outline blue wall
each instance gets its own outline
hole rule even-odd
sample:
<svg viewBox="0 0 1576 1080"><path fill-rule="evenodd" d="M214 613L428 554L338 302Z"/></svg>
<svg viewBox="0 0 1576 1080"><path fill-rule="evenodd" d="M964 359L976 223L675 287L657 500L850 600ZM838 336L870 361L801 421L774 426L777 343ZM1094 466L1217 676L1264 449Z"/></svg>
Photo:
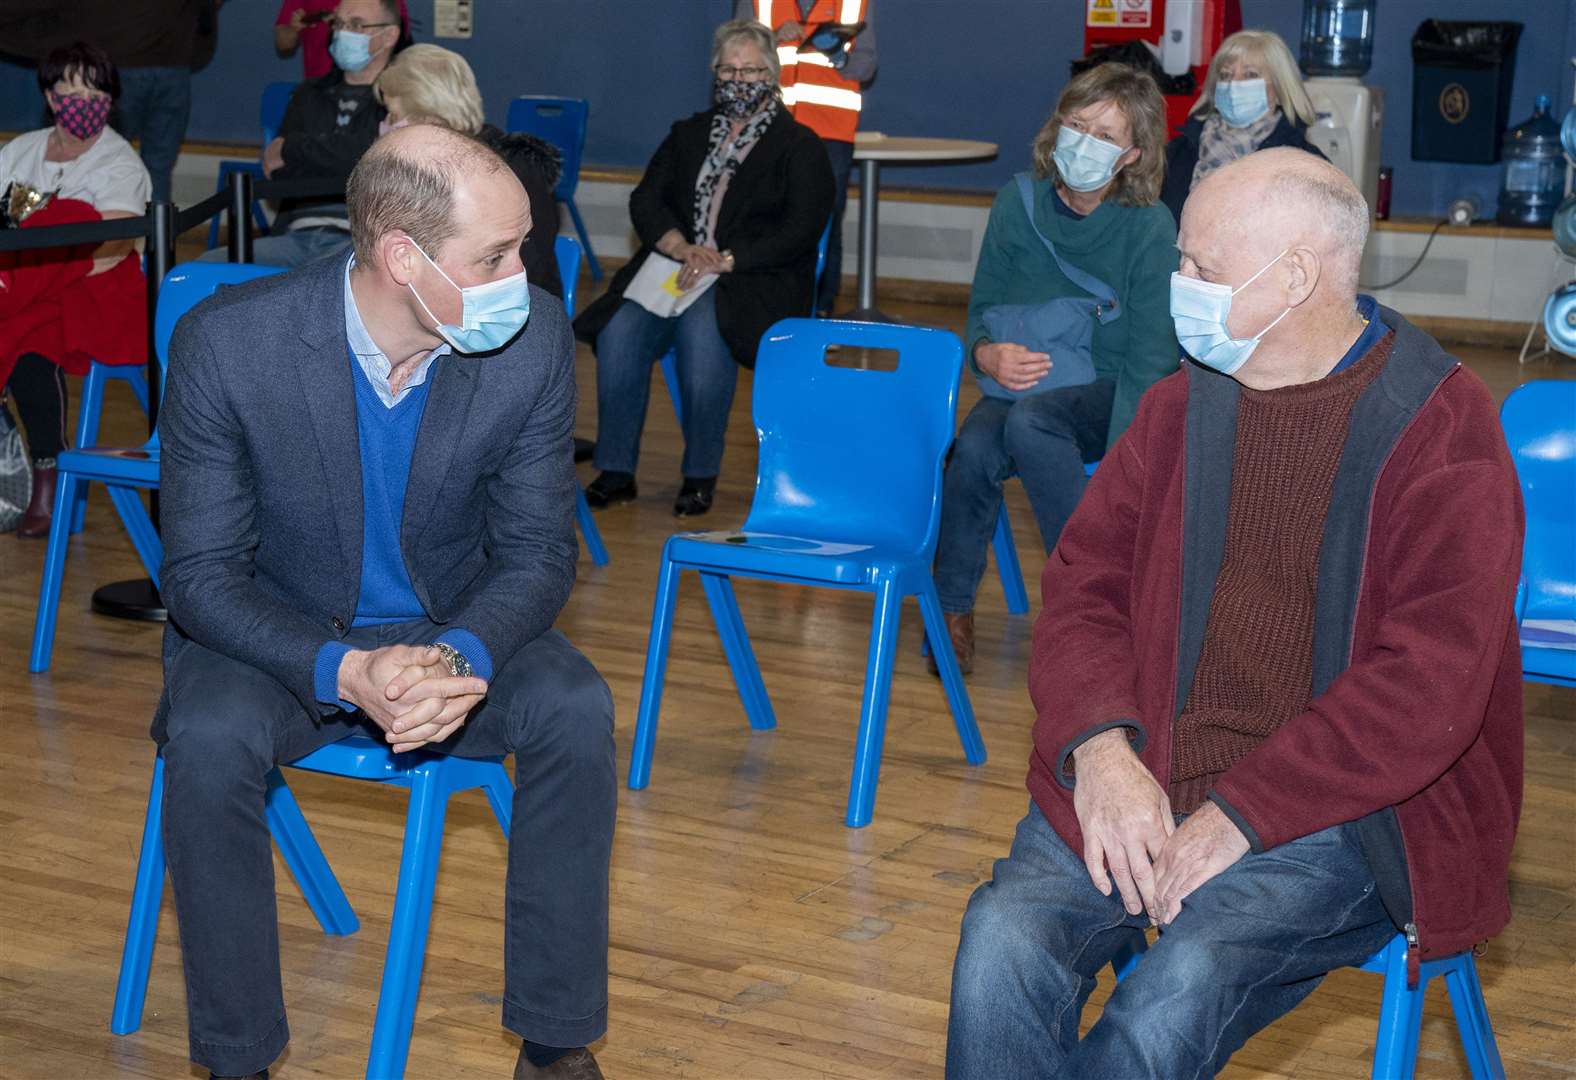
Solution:
<svg viewBox="0 0 1576 1080"><path fill-rule="evenodd" d="M866 100L863 127L893 133L983 138L1001 144L999 159L982 165L890 169L893 184L993 189L1026 163L1028 144L1067 76L1069 61L1082 52L1082 0L877 0L882 68ZM467 42L441 42L465 54L476 69L491 118L501 120L507 100L517 93L568 93L590 99L593 119L585 159L592 164L641 166L674 119L706 105L709 29L731 13L731 0L476 0L478 36ZM1511 123L1528 116L1537 93L1552 94L1560 111L1571 101L1571 55L1576 52L1576 6L1543 0L1379 0L1374 66L1367 80L1386 92L1383 162L1395 167L1394 214L1438 214L1456 195L1476 191L1490 210L1498 187L1498 168L1415 162L1410 160L1411 34L1423 17L1516 19L1526 23L1517 59ZM256 100L264 83L298 76L299 60L280 61L270 47L276 0L228 0L222 10L222 40L216 60L197 76L189 138L213 141L246 141L256 132ZM0 129L24 129L37 123L38 99L28 70L0 62ZM1277 30L1296 50L1302 5L1294 0L1242 0L1245 24ZM410 0L419 39L431 40L431 0Z"/></svg>

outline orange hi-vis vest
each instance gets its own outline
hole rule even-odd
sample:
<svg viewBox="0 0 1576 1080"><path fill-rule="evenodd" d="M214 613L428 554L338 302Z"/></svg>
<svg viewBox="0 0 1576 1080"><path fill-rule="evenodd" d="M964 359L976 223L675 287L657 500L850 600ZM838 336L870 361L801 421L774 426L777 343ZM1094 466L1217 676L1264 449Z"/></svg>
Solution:
<svg viewBox="0 0 1576 1080"><path fill-rule="evenodd" d="M798 42L777 46L783 101L796 120L813 130L824 139L852 142L857 131L862 99L859 83L843 77L824 54L816 50L798 52ZM807 16L802 18L796 0L754 0L756 19L773 30L790 21L800 22L806 30L823 23L853 24L864 19L866 0L815 0Z"/></svg>

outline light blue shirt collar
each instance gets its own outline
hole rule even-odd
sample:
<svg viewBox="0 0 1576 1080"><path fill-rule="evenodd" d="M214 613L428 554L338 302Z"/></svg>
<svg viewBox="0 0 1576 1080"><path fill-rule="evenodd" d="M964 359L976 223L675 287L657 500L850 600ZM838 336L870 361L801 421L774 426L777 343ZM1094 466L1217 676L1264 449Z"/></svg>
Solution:
<svg viewBox="0 0 1576 1080"><path fill-rule="evenodd" d="M453 351L446 341L434 349L421 360L412 374L396 394L388 381L393 364L372 339L359 313L350 284L350 272L355 262L353 254L346 264L344 291L345 316L347 343L368 381L385 407L393 408L413 390L425 382L434 360Z"/></svg>

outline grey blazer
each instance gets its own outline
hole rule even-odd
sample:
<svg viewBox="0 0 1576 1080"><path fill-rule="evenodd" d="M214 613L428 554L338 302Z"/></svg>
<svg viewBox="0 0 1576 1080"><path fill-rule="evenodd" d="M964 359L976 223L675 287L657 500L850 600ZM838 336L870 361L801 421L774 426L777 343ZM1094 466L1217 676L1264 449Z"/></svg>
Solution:
<svg viewBox="0 0 1576 1080"><path fill-rule="evenodd" d="M359 595L363 538L363 495L352 369L345 332L342 258L329 258L292 272L220 290L181 319L171 341L167 387L160 416L162 593L170 618L164 641L165 675L191 641L255 667L279 680L316 716L337 708L314 700L313 661L325 641L343 638L352 623ZM528 325L512 343L492 355L446 355L435 362L408 481L401 528L401 551L416 594L431 620L475 632L498 665L550 627L570 594L576 569L572 432L576 404L572 339L562 305L533 285Z"/></svg>

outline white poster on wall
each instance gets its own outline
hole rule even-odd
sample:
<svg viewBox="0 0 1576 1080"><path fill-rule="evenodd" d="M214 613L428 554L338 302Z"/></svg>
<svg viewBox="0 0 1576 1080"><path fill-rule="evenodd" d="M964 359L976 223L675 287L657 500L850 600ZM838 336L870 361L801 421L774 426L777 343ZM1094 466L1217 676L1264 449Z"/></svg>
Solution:
<svg viewBox="0 0 1576 1080"><path fill-rule="evenodd" d="M434 37L468 39L472 37L473 27L473 0L434 0Z"/></svg>

